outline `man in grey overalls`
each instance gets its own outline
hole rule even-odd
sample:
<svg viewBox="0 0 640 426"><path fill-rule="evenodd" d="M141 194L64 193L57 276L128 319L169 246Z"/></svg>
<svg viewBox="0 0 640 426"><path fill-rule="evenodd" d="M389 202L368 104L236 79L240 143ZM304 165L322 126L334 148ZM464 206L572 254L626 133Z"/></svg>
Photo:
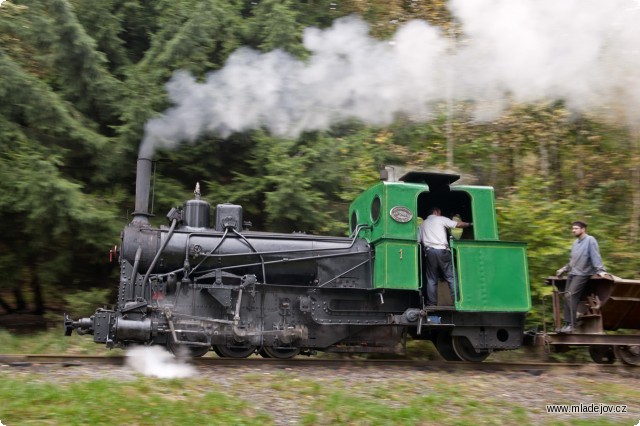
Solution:
<svg viewBox="0 0 640 426"><path fill-rule="evenodd" d="M587 234L587 223L580 221L576 221L572 223L572 232L576 239L573 244L569 263L556 271L556 275L560 276L566 272L568 275L565 289L564 306L564 324L558 332L561 333L572 333L574 328L578 305L587 284L592 275L597 274L603 277L606 273L599 250L599 246L597 241L594 237Z"/></svg>

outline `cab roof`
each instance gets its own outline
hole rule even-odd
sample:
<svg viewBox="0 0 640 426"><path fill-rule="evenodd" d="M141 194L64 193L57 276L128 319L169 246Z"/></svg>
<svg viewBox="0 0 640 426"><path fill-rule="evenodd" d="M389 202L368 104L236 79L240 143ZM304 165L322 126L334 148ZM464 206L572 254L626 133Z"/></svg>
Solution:
<svg viewBox="0 0 640 426"><path fill-rule="evenodd" d="M450 185L460 179L461 175L431 172L421 172L413 171L407 173L400 178L399 181L410 183L428 184L429 188L433 188L446 185Z"/></svg>

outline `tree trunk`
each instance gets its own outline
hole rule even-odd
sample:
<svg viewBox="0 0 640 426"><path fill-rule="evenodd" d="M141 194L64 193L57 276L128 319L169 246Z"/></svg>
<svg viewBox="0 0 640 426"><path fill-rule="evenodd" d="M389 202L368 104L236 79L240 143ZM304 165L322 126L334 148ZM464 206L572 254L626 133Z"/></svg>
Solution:
<svg viewBox="0 0 640 426"><path fill-rule="evenodd" d="M22 291L21 283L17 282L13 287L13 291L16 303L16 311L21 312L26 311L27 305L24 297Z"/></svg>
<svg viewBox="0 0 640 426"><path fill-rule="evenodd" d="M540 172L545 179L549 179L549 173L550 169L549 162L550 164L549 158L549 154L546 141L544 140L540 140L538 148L539 148L539 160Z"/></svg>
<svg viewBox="0 0 640 426"><path fill-rule="evenodd" d="M506 184L510 187L515 187L517 184L519 179L520 161L520 152L518 144L514 142L510 141L508 142L509 148L509 170L507 174L508 183Z"/></svg>
<svg viewBox="0 0 640 426"><path fill-rule="evenodd" d="M7 313L11 313L15 311L14 310L9 303L7 303L0 295L0 307L2 307Z"/></svg>
<svg viewBox="0 0 640 426"><path fill-rule="evenodd" d="M490 173L489 171L490 177L489 184L495 188L498 184L497 179L498 175L499 161L498 150L500 149L500 145L498 141L498 136L494 136L492 139L492 147L490 169Z"/></svg>
<svg viewBox="0 0 640 426"><path fill-rule="evenodd" d="M560 143L553 139L549 149L550 155L550 164L549 164L551 176L549 177L553 183L552 186L552 192L555 199L560 199L563 192L564 184L562 176L562 158L559 147Z"/></svg>
<svg viewBox="0 0 640 426"><path fill-rule="evenodd" d="M585 191L582 185L585 173L584 172L583 161L577 161L575 168L575 179L573 191L577 195L578 199L585 199ZM575 131L575 145L573 149L573 154L578 158L583 158L584 154L583 138L581 135L583 124L583 118L581 117L576 120ZM576 217L583 216L584 214L583 206L580 206L580 211L576 212Z"/></svg>
<svg viewBox="0 0 640 426"><path fill-rule="evenodd" d="M38 273L37 272L37 263L35 260L31 265L31 287L33 292L34 302L34 314L40 315L44 314L45 309L44 304L44 299Z"/></svg>

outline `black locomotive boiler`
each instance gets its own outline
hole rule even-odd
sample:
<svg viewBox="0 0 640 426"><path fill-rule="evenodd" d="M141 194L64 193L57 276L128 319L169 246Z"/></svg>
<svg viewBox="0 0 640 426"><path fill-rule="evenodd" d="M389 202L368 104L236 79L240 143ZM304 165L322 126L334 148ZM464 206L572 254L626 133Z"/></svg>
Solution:
<svg viewBox="0 0 640 426"><path fill-rule="evenodd" d="M195 198L168 212L169 226L153 227L149 221L148 203L152 160L141 158L138 162L134 219L123 229L119 260L120 278L117 304L111 309L98 309L92 317L74 320L65 315L65 333L92 334L95 342L121 348L131 344L163 345L176 354L184 350L197 357L213 350L220 356L242 358L257 352L267 357L287 358L316 351L341 352L403 352L407 336L432 340L445 359L483 361L492 351L518 348L522 344L524 318L530 307L525 244L498 241L492 188L451 186L458 176L414 172L397 182L380 182L354 201L350 210L352 237L335 237L257 232L245 229L241 205L217 204L212 224L210 206L195 189ZM423 285L422 260L416 237L418 219L433 205L439 205L446 212L462 214L463 219L477 224L451 246L456 270L455 301L443 290L436 307L425 307L421 289ZM500 295L491 301L491 293Z"/></svg>

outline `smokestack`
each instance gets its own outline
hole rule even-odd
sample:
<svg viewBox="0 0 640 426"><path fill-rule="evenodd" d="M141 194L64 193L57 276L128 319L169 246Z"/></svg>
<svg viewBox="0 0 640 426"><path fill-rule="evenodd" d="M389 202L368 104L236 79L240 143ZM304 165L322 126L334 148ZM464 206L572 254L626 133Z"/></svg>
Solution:
<svg viewBox="0 0 640 426"><path fill-rule="evenodd" d="M149 223L148 218L150 215L148 210L149 198L150 181L152 164L152 160L145 158L138 158L137 163L136 185L135 206L135 210L133 214L133 222L139 222L145 224Z"/></svg>

